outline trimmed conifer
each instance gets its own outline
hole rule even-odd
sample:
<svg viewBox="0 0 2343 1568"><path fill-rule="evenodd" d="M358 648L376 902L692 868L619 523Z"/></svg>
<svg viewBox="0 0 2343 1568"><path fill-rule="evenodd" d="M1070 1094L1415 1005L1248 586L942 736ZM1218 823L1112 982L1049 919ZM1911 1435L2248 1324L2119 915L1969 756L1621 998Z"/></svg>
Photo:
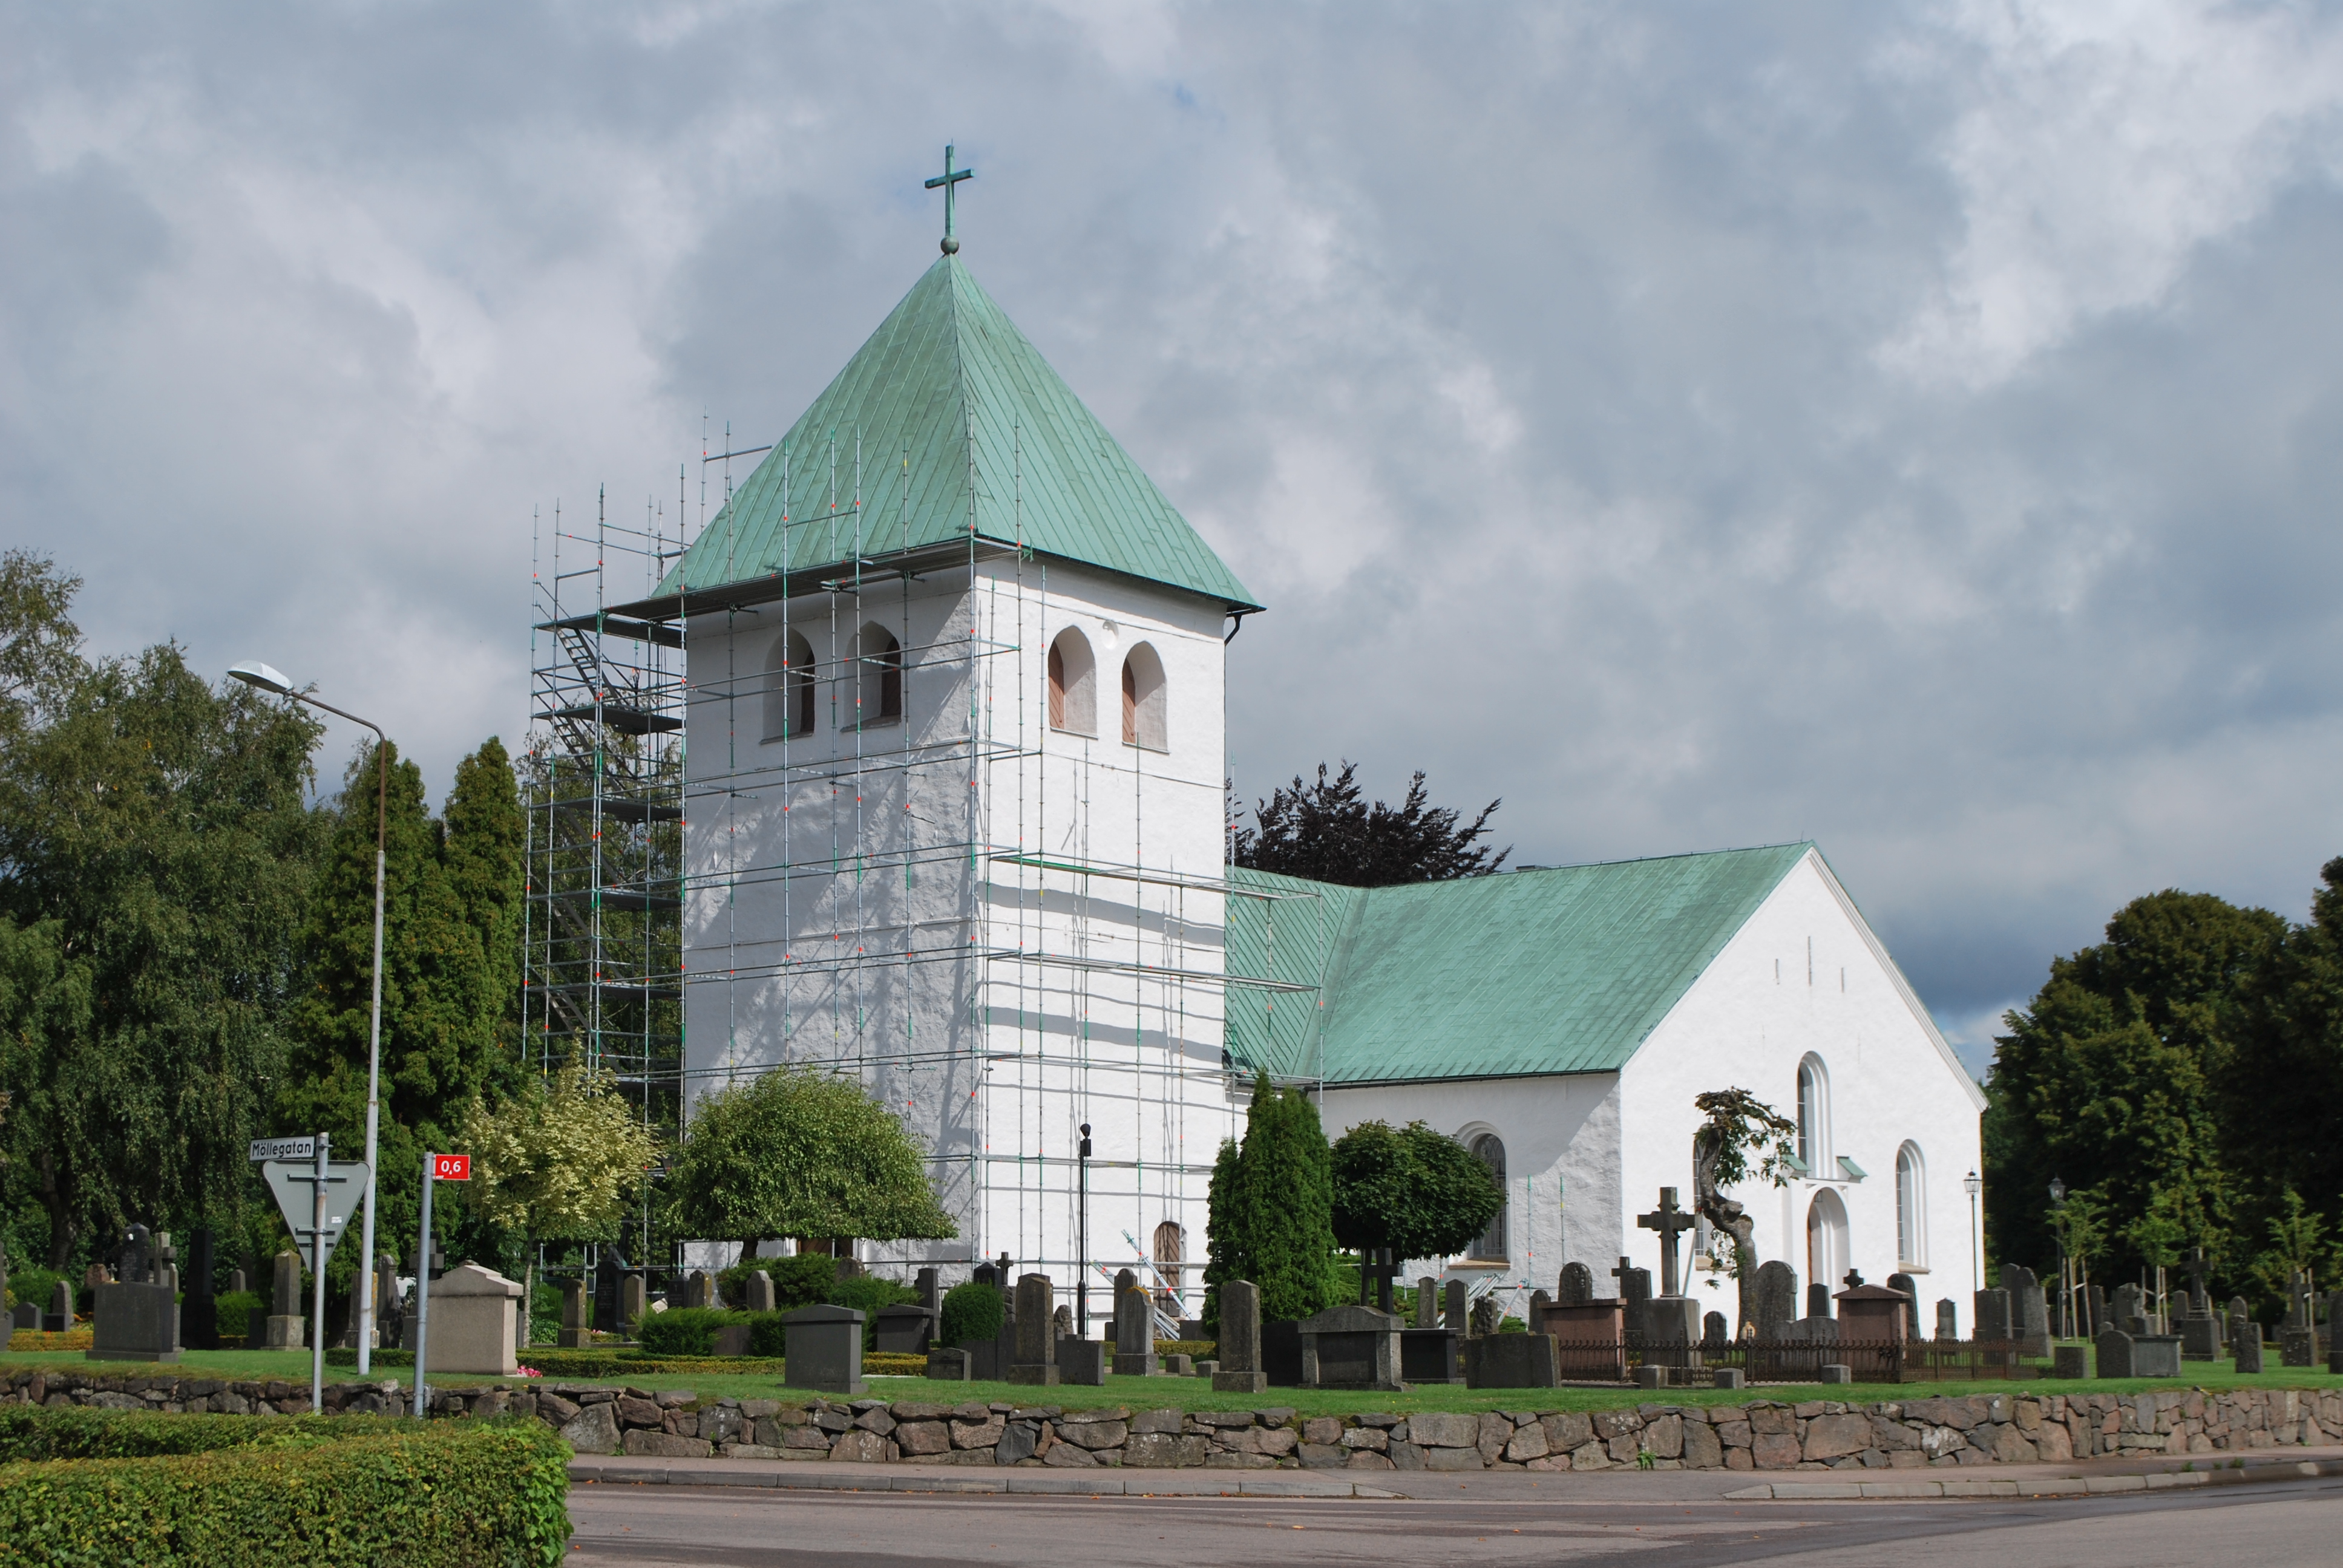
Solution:
<svg viewBox="0 0 2343 1568"><path fill-rule="evenodd" d="M1224 1145L1209 1190L1207 1320L1217 1325L1218 1285L1228 1279L1247 1279L1260 1289L1263 1321L1286 1321L1314 1315L1335 1300L1330 1151L1316 1107L1301 1089L1274 1089L1264 1073L1257 1079L1243 1143Z"/></svg>

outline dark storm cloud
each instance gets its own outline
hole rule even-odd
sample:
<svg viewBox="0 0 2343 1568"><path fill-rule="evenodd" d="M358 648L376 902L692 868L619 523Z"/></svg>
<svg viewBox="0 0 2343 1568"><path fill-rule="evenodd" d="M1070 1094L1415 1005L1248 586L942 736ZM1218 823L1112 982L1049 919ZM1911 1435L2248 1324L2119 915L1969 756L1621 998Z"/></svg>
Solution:
<svg viewBox="0 0 2343 1568"><path fill-rule="evenodd" d="M1354 757L1386 793L1424 766L1444 800L1505 799L1505 834L1532 862L1816 837L1973 1060L1989 1022L2125 898L2174 882L2298 911L2318 860L2338 850L2338 405L2343 44L2326 9L2177 5L1748 8L1714 6L841 6L15 8L0 79L0 478L15 529L90 579L85 618L102 648L179 636L206 668L265 656L386 721L439 778L483 734L523 728L532 510L645 518L697 527L702 416L759 443L791 419L933 255L934 199L919 187L949 136L981 171L962 211L968 260L996 297L1272 608L1232 647L1232 767L1249 795L1322 758Z"/></svg>

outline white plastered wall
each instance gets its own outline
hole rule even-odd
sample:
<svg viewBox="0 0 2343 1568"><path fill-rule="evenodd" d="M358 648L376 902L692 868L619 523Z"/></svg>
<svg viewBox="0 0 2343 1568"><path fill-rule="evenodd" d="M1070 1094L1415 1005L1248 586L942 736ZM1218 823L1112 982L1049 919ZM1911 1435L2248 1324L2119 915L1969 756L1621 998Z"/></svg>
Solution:
<svg viewBox="0 0 2343 1568"><path fill-rule="evenodd" d="M1059 562L1010 560L876 588L833 618L827 595L696 619L689 628L693 789L688 816L687 1066L694 1092L792 1060L854 1069L933 1151L939 1189L961 1233L950 1241L864 1246L880 1264L1010 1256L1075 1285L1075 1148L1080 1122L1092 1123L1089 1255L1111 1271L1167 1220L1185 1229L1191 1292L1201 1284L1209 1165L1243 1115L1222 1070L1222 896L1206 887L1222 876L1223 659L1219 606L1192 596ZM765 738L764 672L785 623L805 632L821 666L815 731L783 742ZM847 638L865 620L882 625L904 645L904 719L853 729ZM1046 722L1046 649L1069 624L1087 637L1097 663L1097 734L1051 732ZM1142 641L1164 668L1166 745L1161 749L1121 741L1121 663Z"/></svg>
<svg viewBox="0 0 2343 1568"><path fill-rule="evenodd" d="M1809 853L1764 902L1640 1048L1622 1073L1624 1202L1618 1250L1660 1275L1658 1236L1635 1227L1634 1216L1654 1207L1661 1186L1676 1186L1684 1207L1693 1204L1691 1141L1700 1119L1692 1103L1699 1092L1739 1086L1795 1120L1799 1064L1811 1052L1827 1069L1830 1134L1824 1170L1779 1191L1752 1183L1732 1192L1754 1216L1761 1258L1787 1260L1799 1275L1801 1306L1808 1283L1805 1221L1815 1194L1828 1186L1846 1207L1851 1265L1875 1284L1906 1263L1919 1263L1922 1322L1933 1328L1935 1300L1956 1300L1965 1324L1973 1274L1968 1202L1961 1179L1979 1164L1982 1098L1818 854ZM1907 1140L1924 1155L1924 1258L1896 1257L1896 1156ZM1733 1318L1732 1284L1711 1293L1702 1283L1694 1291ZM1860 1182L1840 1176L1836 1157L1846 1156L1866 1173Z"/></svg>
<svg viewBox="0 0 2343 1568"><path fill-rule="evenodd" d="M1586 1260L1601 1278L1616 1260L1604 1254L1620 1227L1622 1132L1620 1079L1615 1073L1590 1073L1541 1077L1435 1081L1354 1089L1329 1088L1324 1096L1323 1123L1331 1141L1363 1121L1381 1120L1397 1127L1419 1120L1470 1146L1483 1132L1494 1132L1505 1145L1507 1173L1506 1256L1501 1265L1471 1259L1409 1261L1403 1283L1427 1273L1443 1278L1487 1275L1516 1314L1531 1289L1554 1290L1564 1261Z"/></svg>

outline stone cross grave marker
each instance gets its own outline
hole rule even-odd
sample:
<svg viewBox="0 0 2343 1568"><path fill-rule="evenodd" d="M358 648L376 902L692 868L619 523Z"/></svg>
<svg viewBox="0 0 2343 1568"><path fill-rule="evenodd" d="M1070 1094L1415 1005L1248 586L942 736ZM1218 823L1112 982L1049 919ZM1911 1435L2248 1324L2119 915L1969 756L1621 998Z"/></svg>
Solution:
<svg viewBox="0 0 2343 1568"><path fill-rule="evenodd" d="M2137 1336L2147 1332L2145 1312L2145 1292L2137 1283L2127 1282L2117 1287L2111 1301L2112 1326L2129 1335Z"/></svg>
<svg viewBox="0 0 2343 1568"><path fill-rule="evenodd" d="M1662 1187L1656 1210L1637 1217L1638 1227L1655 1231L1660 1236L1662 1255L1662 1295L1673 1298L1682 1294L1678 1266L1677 1236L1696 1224L1696 1217L1680 1209L1678 1202L1678 1188Z"/></svg>
<svg viewBox="0 0 2343 1568"><path fill-rule="evenodd" d="M1634 1266L1629 1258L1623 1256L1610 1273L1619 1281L1619 1297L1631 1308L1651 1299L1650 1274L1648 1270Z"/></svg>
<svg viewBox="0 0 2343 1568"><path fill-rule="evenodd" d="M1393 1310L1394 1283L1401 1268L1389 1248L1370 1249L1363 1260L1361 1271L1361 1304L1366 1304L1370 1284L1373 1287L1376 1306L1386 1313Z"/></svg>
<svg viewBox="0 0 2343 1568"><path fill-rule="evenodd" d="M1584 1262L1572 1261L1564 1264L1560 1274L1557 1290L1557 1304L1567 1307L1579 1307L1591 1303L1594 1298L1594 1284L1592 1271Z"/></svg>
<svg viewBox="0 0 2343 1568"><path fill-rule="evenodd" d="M2187 1311L2191 1316L2205 1316L2210 1314L2210 1301L2206 1282L2210 1263L2199 1243L2193 1247L2182 1263L2190 1280Z"/></svg>

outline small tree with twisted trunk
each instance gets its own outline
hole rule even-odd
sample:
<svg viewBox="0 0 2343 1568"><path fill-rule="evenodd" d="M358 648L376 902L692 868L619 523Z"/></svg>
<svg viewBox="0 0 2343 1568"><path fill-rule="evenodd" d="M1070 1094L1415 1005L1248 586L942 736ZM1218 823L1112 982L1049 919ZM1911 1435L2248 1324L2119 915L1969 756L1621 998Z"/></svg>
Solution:
<svg viewBox="0 0 2343 1568"><path fill-rule="evenodd" d="M1745 1090L1733 1088L1696 1095L1694 1104L1705 1119L1694 1136L1694 1210L1708 1221L1714 1231L1724 1238L1740 1292L1740 1318L1748 1320L1750 1286L1759 1261L1754 1243L1754 1224L1740 1203L1723 1195L1725 1190L1755 1176L1777 1187L1785 1186L1795 1161L1796 1125Z"/></svg>

